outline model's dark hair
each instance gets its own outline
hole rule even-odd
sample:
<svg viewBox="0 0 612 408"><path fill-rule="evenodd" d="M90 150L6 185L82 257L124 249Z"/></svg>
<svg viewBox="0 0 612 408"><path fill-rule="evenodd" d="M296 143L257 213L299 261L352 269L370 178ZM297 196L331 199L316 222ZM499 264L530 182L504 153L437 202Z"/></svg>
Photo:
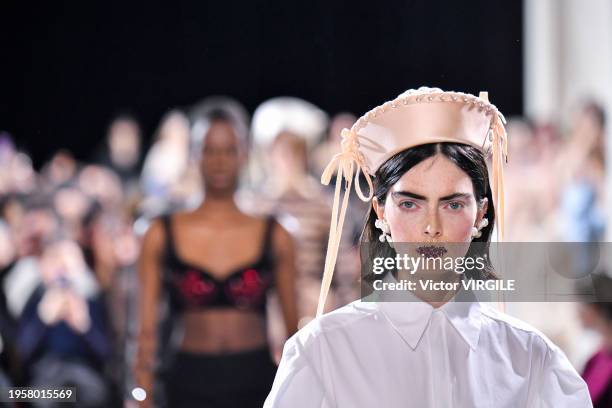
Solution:
<svg viewBox="0 0 612 408"><path fill-rule="evenodd" d="M480 280L487 279L497 279L490 263L489 248L492 229L495 224L495 212L485 158L480 150L470 145L455 143L446 142L420 145L400 152L390 158L380 166L375 175L374 182L374 196L380 204L384 205L389 191L405 173L421 162L437 154L441 154L455 164L469 176L472 182L477 203L484 198L488 198L488 205L486 214L489 224L481 230L481 236L471 241L479 244L471 245L466 256L487 256L484 269L474 269L466 271L466 277ZM395 257L396 252L388 243L378 241L381 231L374 226L377 216L374 210L370 208L361 237L361 260L365 261L380 257ZM381 276L370 273L363 276L364 281L368 282Z"/></svg>
<svg viewBox="0 0 612 408"><path fill-rule="evenodd" d="M226 122L232 125L233 127L234 123L235 125L234 120L228 112L220 108L216 108L211 110L211 111L207 113L206 118L211 122L219 121Z"/></svg>
<svg viewBox="0 0 612 408"><path fill-rule="evenodd" d="M215 122L221 122L226 124L230 126L234 131L240 143L244 143L247 148L249 147L249 142L248 135L241 130L242 128L240 124L234 116L230 112L220 107L212 109L207 113L203 116L210 126Z"/></svg>

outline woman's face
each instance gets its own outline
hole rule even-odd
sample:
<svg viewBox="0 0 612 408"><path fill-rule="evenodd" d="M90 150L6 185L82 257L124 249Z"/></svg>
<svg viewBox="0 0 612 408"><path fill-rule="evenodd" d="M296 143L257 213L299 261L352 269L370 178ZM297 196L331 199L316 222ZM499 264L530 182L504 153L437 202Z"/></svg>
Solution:
<svg viewBox="0 0 612 408"><path fill-rule="evenodd" d="M222 191L235 189L243 159L243 152L238 137L230 124L224 121L214 121L211 125L204 139L200 167L207 190L211 190Z"/></svg>
<svg viewBox="0 0 612 408"><path fill-rule="evenodd" d="M385 218L390 227L392 240L396 242L417 243L466 243L471 241L471 229L478 224L486 212L486 198L478 205L470 177L461 169L442 154L438 154L421 162L406 172L390 190L387 195L384 206L381 206L375 199L374 208L379 219Z"/></svg>
<svg viewBox="0 0 612 408"><path fill-rule="evenodd" d="M41 277L46 284L64 284L76 278L87 270L87 267L80 248L74 241L64 240L52 244L45 248L40 260Z"/></svg>

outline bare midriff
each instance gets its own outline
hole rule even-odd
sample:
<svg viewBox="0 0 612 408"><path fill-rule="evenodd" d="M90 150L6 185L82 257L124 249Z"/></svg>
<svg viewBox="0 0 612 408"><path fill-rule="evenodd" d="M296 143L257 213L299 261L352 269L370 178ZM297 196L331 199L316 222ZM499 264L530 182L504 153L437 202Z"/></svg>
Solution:
<svg viewBox="0 0 612 408"><path fill-rule="evenodd" d="M201 311L187 311L182 314L182 323L183 333L179 348L183 351L198 353L227 353L244 351L266 346L267 342L267 334L265 320L265 315L257 311L241 310L233 308L218 308Z"/></svg>

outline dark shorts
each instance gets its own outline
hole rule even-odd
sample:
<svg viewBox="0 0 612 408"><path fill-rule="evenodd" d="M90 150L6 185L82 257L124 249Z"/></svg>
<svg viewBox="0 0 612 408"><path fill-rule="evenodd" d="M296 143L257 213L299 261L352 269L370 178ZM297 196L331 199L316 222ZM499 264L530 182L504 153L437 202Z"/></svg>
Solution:
<svg viewBox="0 0 612 408"><path fill-rule="evenodd" d="M188 408L192 407L205 408L232 408L241 407L245 408L254 407L261 408L271 388L277 368L270 355L269 349L267 347L249 351L225 354L204 354L185 352L177 352L163 377L167 406L171 408Z"/></svg>

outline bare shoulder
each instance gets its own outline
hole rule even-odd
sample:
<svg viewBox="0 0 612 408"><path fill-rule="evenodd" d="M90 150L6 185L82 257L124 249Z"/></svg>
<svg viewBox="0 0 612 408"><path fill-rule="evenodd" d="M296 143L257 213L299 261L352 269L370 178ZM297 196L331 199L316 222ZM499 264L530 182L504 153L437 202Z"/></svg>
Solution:
<svg viewBox="0 0 612 408"><path fill-rule="evenodd" d="M275 217L272 217L272 228L273 236L278 240L291 240L292 238L291 234L288 231Z"/></svg>
<svg viewBox="0 0 612 408"><path fill-rule="evenodd" d="M293 239L291 235L283 225L274 217L272 217L271 222L270 230L271 235L271 239L274 250L278 253L285 253L292 252L294 248Z"/></svg>
<svg viewBox="0 0 612 408"><path fill-rule="evenodd" d="M197 214L193 211L176 211L169 215L169 216L172 220L173 224L180 224L178 225L188 224L196 220L197 218Z"/></svg>
<svg viewBox="0 0 612 408"><path fill-rule="evenodd" d="M165 237L163 221L159 218L154 218L151 222L146 231L143 238L143 247L148 248L160 248L163 246Z"/></svg>
<svg viewBox="0 0 612 408"><path fill-rule="evenodd" d="M163 255L166 237L165 236L165 227L161 218L154 218L151 222L143 236L141 250L138 263L139 263L139 269L143 270L148 270L158 263Z"/></svg>

